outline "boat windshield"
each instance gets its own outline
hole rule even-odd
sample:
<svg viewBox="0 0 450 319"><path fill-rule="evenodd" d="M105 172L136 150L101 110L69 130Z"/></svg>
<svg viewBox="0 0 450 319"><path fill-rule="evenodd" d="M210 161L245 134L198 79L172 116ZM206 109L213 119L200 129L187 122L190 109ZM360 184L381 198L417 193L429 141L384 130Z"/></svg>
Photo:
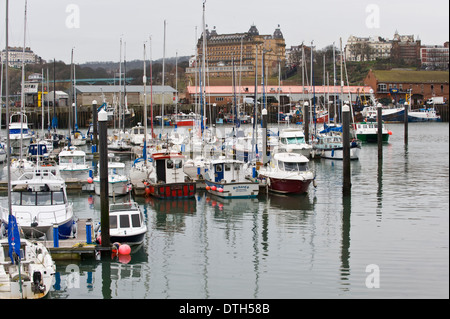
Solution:
<svg viewBox="0 0 450 319"><path fill-rule="evenodd" d="M141 225L140 213L136 213L136 214L127 215L129 214L123 214L116 216L117 215L110 216L109 223L110 221L110 227L111 229L122 228L139 228ZM130 222L130 216L131 218L131 225Z"/></svg>
<svg viewBox="0 0 450 319"><path fill-rule="evenodd" d="M287 138L281 138L281 142L284 144L301 144L305 143L305 141L304 137L291 137Z"/></svg>
<svg viewBox="0 0 450 319"><path fill-rule="evenodd" d="M29 206L44 206L57 205L61 205L65 204L65 200L63 191L54 191L42 192L29 191L25 192L12 192L11 196L12 200L12 205Z"/></svg>
<svg viewBox="0 0 450 319"><path fill-rule="evenodd" d="M80 155L81 156L72 155L74 156L60 156L59 161L60 159L60 164L83 164L85 163L85 159L84 156Z"/></svg>
<svg viewBox="0 0 450 319"><path fill-rule="evenodd" d="M307 171L308 169L308 164L305 162L298 162L300 163L294 162L284 162L284 168L285 171ZM279 162L282 163L283 163L283 162Z"/></svg>

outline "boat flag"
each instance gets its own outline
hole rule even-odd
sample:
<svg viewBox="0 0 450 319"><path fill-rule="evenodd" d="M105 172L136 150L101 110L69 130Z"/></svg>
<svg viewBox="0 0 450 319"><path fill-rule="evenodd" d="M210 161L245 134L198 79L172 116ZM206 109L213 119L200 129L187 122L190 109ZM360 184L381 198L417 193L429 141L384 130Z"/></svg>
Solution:
<svg viewBox="0 0 450 319"><path fill-rule="evenodd" d="M8 223L8 235L9 251L9 255L13 264L15 259L14 254L20 259L20 235L18 226L14 215L10 214L9 216Z"/></svg>

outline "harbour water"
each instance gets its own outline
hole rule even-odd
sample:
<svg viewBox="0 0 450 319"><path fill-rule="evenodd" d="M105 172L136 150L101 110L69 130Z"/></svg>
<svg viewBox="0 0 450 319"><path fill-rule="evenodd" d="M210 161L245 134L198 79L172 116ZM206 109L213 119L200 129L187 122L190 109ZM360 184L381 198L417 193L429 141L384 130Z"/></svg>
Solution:
<svg viewBox="0 0 450 319"><path fill-rule="evenodd" d="M57 274L48 298L53 299L292 299L319 298L323 299L390 298L449 298L449 123L409 123L409 145L404 145L402 124L387 125L393 134L383 148L383 164L378 166L377 145L363 144L359 160L351 162L352 186L351 197L342 198L342 162L325 159L310 161L316 173L317 189L311 185L308 194L300 196L261 195L258 199L240 199L224 201L199 191L193 200L163 201L152 198L135 197L144 212L149 230L143 244L126 257L96 260L57 262ZM73 191L69 194L78 218L100 219L100 197L89 193Z"/></svg>

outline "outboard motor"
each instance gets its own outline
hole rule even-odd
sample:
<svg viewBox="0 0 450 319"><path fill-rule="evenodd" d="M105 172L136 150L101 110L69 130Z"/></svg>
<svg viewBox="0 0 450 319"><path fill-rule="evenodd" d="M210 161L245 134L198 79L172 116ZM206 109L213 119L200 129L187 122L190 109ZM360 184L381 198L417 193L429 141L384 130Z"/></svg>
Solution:
<svg viewBox="0 0 450 319"><path fill-rule="evenodd" d="M46 287L42 283L42 275L40 271L34 271L33 274L33 282L32 289L35 294L42 293L44 292Z"/></svg>

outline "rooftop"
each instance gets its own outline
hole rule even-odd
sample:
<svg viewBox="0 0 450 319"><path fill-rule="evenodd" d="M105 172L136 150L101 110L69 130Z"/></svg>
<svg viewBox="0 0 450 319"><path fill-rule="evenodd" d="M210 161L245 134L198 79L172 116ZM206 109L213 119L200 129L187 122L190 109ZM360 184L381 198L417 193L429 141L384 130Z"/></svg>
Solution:
<svg viewBox="0 0 450 319"><path fill-rule="evenodd" d="M79 93L112 93L125 92L125 88L123 86L115 85L77 85L76 88ZM158 94L163 93L161 92L168 93L176 93L175 89L169 86L155 86L154 84L152 89L150 85L147 85L146 90L149 94L153 89L153 93ZM144 89L143 85L126 85L126 93L143 93Z"/></svg>

